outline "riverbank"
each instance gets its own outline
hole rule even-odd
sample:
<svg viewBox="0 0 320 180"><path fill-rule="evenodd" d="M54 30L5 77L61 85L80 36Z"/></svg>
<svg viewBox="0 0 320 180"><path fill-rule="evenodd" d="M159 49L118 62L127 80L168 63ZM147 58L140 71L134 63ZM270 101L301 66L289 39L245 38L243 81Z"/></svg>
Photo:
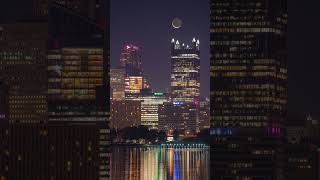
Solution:
<svg viewBox="0 0 320 180"><path fill-rule="evenodd" d="M204 143L198 142L191 142L177 141L175 142L168 142L153 144L137 144L121 143L117 143L111 145L114 147L153 147L170 148L210 148L210 146Z"/></svg>

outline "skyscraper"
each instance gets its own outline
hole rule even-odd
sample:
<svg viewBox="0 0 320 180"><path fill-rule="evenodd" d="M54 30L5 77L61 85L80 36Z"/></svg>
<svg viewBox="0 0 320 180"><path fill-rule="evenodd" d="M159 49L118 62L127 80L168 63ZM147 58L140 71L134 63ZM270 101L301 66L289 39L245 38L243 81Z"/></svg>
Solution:
<svg viewBox="0 0 320 180"><path fill-rule="evenodd" d="M50 159L50 163L54 164L52 167L51 176L58 179L66 178L71 179L109 179L109 147L110 143L109 136L109 79L108 75L109 57L108 33L108 29L106 20L107 16L101 16L107 13L104 3L100 5L94 5L97 1L90 0L90 1L83 0L81 1L76 1L65 3L61 1L51 2L49 10L48 76L48 113L50 126L49 133L52 150L56 158ZM67 136L68 146L65 151L61 135ZM69 154L70 158L67 158L61 154ZM74 152L78 152L80 155L76 156ZM106 21L100 24L100 20ZM79 165L80 163L80 168L74 168ZM96 13L102 17L95 16ZM62 169L66 163L67 167ZM88 164L84 164L85 160Z"/></svg>
<svg viewBox="0 0 320 180"><path fill-rule="evenodd" d="M120 57L120 67L125 69L125 75L126 77L131 76L141 76L143 75L142 62L141 49L137 46L130 44L123 46L123 48Z"/></svg>
<svg viewBox="0 0 320 180"><path fill-rule="evenodd" d="M265 1L258 0L252 1L229 1L211 0L211 85L211 103L213 115L212 126L217 127L235 126L240 127L266 127L270 125L280 128L281 125L286 117L287 107L287 78L286 45L286 27L287 21L286 0L276 1L271 0Z"/></svg>
<svg viewBox="0 0 320 180"><path fill-rule="evenodd" d="M171 95L173 101L193 103L197 104L199 103L200 89L200 44L199 40L193 39L191 46L181 43L177 40L172 39L171 44Z"/></svg>
<svg viewBox="0 0 320 180"><path fill-rule="evenodd" d="M211 148L212 179L283 179L281 159L281 138L283 134L283 123L286 118L287 106L287 69L286 38L287 16L286 0L275 1L271 0L238 0L232 1L210 0L211 64L211 129L213 148Z"/></svg>

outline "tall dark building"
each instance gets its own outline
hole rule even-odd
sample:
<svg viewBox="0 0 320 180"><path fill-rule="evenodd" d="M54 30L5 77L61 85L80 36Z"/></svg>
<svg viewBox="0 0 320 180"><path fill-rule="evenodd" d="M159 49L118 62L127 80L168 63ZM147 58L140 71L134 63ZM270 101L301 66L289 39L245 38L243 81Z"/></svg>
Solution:
<svg viewBox="0 0 320 180"><path fill-rule="evenodd" d="M171 44L171 92L172 100L176 102L183 102L199 104L200 88L200 44L199 40L193 39L191 46L181 43L177 40L172 39Z"/></svg>
<svg viewBox="0 0 320 180"><path fill-rule="evenodd" d="M22 1L14 0L9 2L7 7L0 7L0 88L0 119L8 116L9 124L0 123L0 136L3 140L0 144L2 150L0 154L0 179L97 179L104 180L109 179L110 146L108 121L109 117L109 44L109 28L107 18L109 18L109 2L90 0L64 1L30 0Z"/></svg>
<svg viewBox="0 0 320 180"><path fill-rule="evenodd" d="M47 23L32 20L27 22L3 23L0 22L0 78L8 86L8 93L9 111L8 118L11 123L40 123L46 121L47 104L46 99L46 73L46 51L47 29Z"/></svg>
<svg viewBox="0 0 320 180"><path fill-rule="evenodd" d="M25 1L13 0L4 3L0 8L0 78L7 84L8 90L9 111L8 118L11 123L41 123L46 122L47 103L46 98L47 85L46 80L47 75L46 68L46 47L48 36L48 25L47 21L48 9L48 0L27 0Z"/></svg>
<svg viewBox="0 0 320 180"><path fill-rule="evenodd" d="M120 67L125 69L125 75L126 77L131 76L143 76L142 61L141 49L137 46L130 44L123 46L123 48L120 57Z"/></svg>
<svg viewBox="0 0 320 180"><path fill-rule="evenodd" d="M82 0L80 1L58 1L50 3L49 12L49 32L48 55L48 103L49 133L53 133L50 140L52 150L55 154L55 158L50 160L54 170L49 176L59 179L67 178L72 179L109 179L109 164L110 160L109 147L110 143L109 136L109 75L109 44L108 29L105 15L107 10L104 3L99 4L99 1L91 1ZM63 137L68 136L69 147L65 148ZM70 153L70 157L63 156L63 154ZM61 167L67 163L66 169ZM76 151L78 155L73 156Z"/></svg>
<svg viewBox="0 0 320 180"><path fill-rule="evenodd" d="M287 10L286 0L275 1L271 0L211 0L210 4L211 62L211 129L213 148L211 148L211 163L212 169L211 174L213 179L283 179L280 144L283 133L283 124L286 118L287 108L287 49L286 44Z"/></svg>
<svg viewBox="0 0 320 180"><path fill-rule="evenodd" d="M48 33L48 25L46 19L46 1L40 1L32 0L20 1L15 0L4 3L0 8L0 78L2 82L0 89L1 103L0 117L1 121L5 120L10 123L0 123L1 149L3 150L0 154L0 179L23 179L27 178L38 179L49 179L48 171L49 161L45 158L49 157L47 149L48 140L46 137L47 133L45 125L47 121L47 100L46 96L47 88L46 55L46 48Z"/></svg>
<svg viewBox="0 0 320 180"><path fill-rule="evenodd" d="M286 0L276 1L271 0L265 1L260 0L250 1L227 1L211 0L211 76L212 92L211 101L213 113L212 127L222 127L232 125L240 127L266 127L269 125L280 126L286 117L287 107L287 89L286 34L287 15L286 8Z"/></svg>

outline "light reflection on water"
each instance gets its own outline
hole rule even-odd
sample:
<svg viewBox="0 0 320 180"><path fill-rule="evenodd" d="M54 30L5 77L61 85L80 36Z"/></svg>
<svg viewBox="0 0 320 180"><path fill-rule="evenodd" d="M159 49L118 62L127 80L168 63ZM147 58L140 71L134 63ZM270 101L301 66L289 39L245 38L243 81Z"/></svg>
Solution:
<svg viewBox="0 0 320 180"><path fill-rule="evenodd" d="M114 180L209 180L209 149L192 148L186 149L165 148L161 148L157 146L150 147L113 147L111 161L111 179Z"/></svg>

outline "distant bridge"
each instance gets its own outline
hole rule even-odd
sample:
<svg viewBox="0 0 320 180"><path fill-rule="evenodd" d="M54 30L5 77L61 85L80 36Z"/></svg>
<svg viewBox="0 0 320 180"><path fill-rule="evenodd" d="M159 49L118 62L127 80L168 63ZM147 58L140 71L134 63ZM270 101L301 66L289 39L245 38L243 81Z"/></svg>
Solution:
<svg viewBox="0 0 320 180"><path fill-rule="evenodd" d="M177 142L173 143L164 143L160 145L162 149L163 148L179 148L183 149L188 148L193 148L208 149L210 146L206 144L200 143L184 142Z"/></svg>

